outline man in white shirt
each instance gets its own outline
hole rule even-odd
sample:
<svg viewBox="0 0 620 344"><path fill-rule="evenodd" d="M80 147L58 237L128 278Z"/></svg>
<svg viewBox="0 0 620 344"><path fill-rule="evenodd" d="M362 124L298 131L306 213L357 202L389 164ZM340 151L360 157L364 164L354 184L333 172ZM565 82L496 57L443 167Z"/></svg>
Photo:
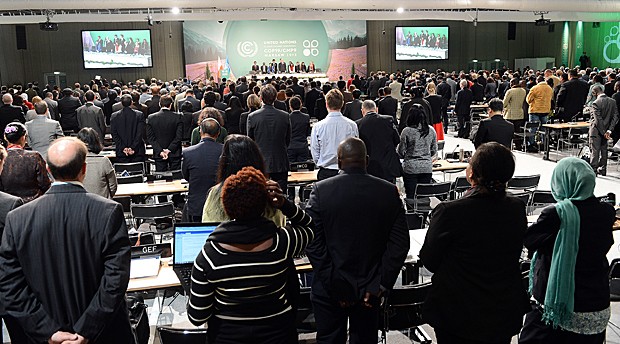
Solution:
<svg viewBox="0 0 620 344"><path fill-rule="evenodd" d="M342 115L340 111L344 102L343 94L338 89L333 89L325 95L325 101L328 112L327 117L315 124L312 129L311 138L311 151L314 162L319 167L318 180L323 180L338 174L338 164L337 151L339 144L347 138L359 136L356 123Z"/></svg>

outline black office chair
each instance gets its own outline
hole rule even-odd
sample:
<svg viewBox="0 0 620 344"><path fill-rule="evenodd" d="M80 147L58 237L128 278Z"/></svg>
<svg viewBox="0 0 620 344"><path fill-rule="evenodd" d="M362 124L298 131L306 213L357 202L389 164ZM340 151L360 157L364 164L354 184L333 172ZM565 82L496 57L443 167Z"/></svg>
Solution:
<svg viewBox="0 0 620 344"><path fill-rule="evenodd" d="M540 175L522 176L516 176L510 179L507 184L507 190L512 193L516 195L526 192L530 194L530 197L537 188L540 180ZM529 197L528 199L525 205L529 205Z"/></svg>
<svg viewBox="0 0 620 344"><path fill-rule="evenodd" d="M533 192L530 203L528 209L528 215L534 215L534 213L549 205L557 203L550 191L537 190Z"/></svg>
<svg viewBox="0 0 620 344"><path fill-rule="evenodd" d="M143 162L134 162L132 163L117 163L113 165L115 171L117 175L121 175L125 172L129 173L131 175L144 175L145 173L145 166Z"/></svg>
<svg viewBox="0 0 620 344"><path fill-rule="evenodd" d="M537 121L531 122L527 121L529 122L525 122L524 126L518 129L523 130L519 132L515 131L514 136L524 141L522 143L522 149L524 153L526 150L527 143L526 143L528 139L536 136L539 131L541 123Z"/></svg>
<svg viewBox="0 0 620 344"><path fill-rule="evenodd" d="M454 182L452 182L450 193L450 199L453 200L460 198L461 198L466 191L471 188L471 185L465 176L460 176L456 178Z"/></svg>
<svg viewBox="0 0 620 344"><path fill-rule="evenodd" d="M527 209L528 204L530 203L530 199L532 194L528 192L519 192L515 193L512 193L512 196L516 197L522 200L525 204Z"/></svg>
<svg viewBox="0 0 620 344"><path fill-rule="evenodd" d="M410 230L415 230L424 228L424 216L420 214L416 213L407 213L405 214L406 218L407 228Z"/></svg>
<svg viewBox="0 0 620 344"><path fill-rule="evenodd" d="M156 235L160 235L160 243L163 242L164 235L172 232L175 221L175 210L173 202L164 202L166 203L148 204L132 204L130 209L136 230L140 229L142 222L147 225L147 228L141 231L151 231ZM156 225L152 222L163 219L169 219L171 222L163 222Z"/></svg>
<svg viewBox="0 0 620 344"><path fill-rule="evenodd" d="M298 296L297 301L296 324L296 328L298 333L313 333L317 331L315 318L310 297L311 293L311 287L302 287Z"/></svg>
<svg viewBox="0 0 620 344"><path fill-rule="evenodd" d="M162 327L157 327L158 336L161 344L207 344L207 329L199 328L184 329L168 327L160 326Z"/></svg>
<svg viewBox="0 0 620 344"><path fill-rule="evenodd" d="M402 331L407 331L410 339L423 344L428 344L432 343L430 336L419 326L424 324L421 314L422 307L431 287L431 282L407 286L395 288L390 292L387 298L383 300L379 324L382 333L381 337L382 343L387 344L387 332L391 330Z"/></svg>
<svg viewBox="0 0 620 344"><path fill-rule="evenodd" d="M432 210L430 203L430 197L435 197L442 201L448 200L451 187L451 182L439 182L441 183L427 184L417 184L413 200L411 199L406 199L406 202L409 208L412 208L412 212L421 214L427 217Z"/></svg>
<svg viewBox="0 0 620 344"><path fill-rule="evenodd" d="M144 182L144 178L142 174L138 175L132 175L124 177L120 176L117 176L117 183L120 184L142 183Z"/></svg>

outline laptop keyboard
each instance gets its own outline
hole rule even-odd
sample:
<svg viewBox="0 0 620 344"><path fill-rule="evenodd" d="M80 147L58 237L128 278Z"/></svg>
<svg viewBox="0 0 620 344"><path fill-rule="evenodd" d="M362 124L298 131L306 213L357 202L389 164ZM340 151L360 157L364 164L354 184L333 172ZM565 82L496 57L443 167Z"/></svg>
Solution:
<svg viewBox="0 0 620 344"><path fill-rule="evenodd" d="M186 266L178 267L174 269L180 281L183 288L187 291L189 291L191 283L190 278L191 280L191 276L192 266L190 265L191 266Z"/></svg>

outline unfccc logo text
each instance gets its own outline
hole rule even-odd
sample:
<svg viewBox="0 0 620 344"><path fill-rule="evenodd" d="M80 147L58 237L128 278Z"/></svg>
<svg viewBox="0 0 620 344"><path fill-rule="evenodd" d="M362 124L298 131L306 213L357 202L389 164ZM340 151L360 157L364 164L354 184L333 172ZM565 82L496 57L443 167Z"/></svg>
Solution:
<svg viewBox="0 0 620 344"><path fill-rule="evenodd" d="M237 46L237 50L240 56L247 58L248 57L253 57L257 55L258 49L257 43L253 41L246 41L242 42L239 42Z"/></svg>

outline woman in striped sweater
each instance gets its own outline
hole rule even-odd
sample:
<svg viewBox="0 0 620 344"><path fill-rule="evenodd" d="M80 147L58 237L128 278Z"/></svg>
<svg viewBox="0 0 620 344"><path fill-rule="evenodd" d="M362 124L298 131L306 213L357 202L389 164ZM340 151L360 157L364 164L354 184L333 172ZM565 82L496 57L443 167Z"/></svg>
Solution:
<svg viewBox="0 0 620 344"><path fill-rule="evenodd" d="M225 180L221 193L222 203L227 214L232 220L221 224L210 236L196 259L192 273L190 297L188 307L188 317L193 324L198 325L208 322L209 334L209 343L257 343L284 344L297 342L294 313L287 295L287 282L291 267L290 260L303 252L314 236L311 226L311 218L302 210L286 199L277 183L267 180L261 172L252 167L246 167ZM286 227L278 227L271 221L261 216L268 203L281 210L292 224Z"/></svg>

